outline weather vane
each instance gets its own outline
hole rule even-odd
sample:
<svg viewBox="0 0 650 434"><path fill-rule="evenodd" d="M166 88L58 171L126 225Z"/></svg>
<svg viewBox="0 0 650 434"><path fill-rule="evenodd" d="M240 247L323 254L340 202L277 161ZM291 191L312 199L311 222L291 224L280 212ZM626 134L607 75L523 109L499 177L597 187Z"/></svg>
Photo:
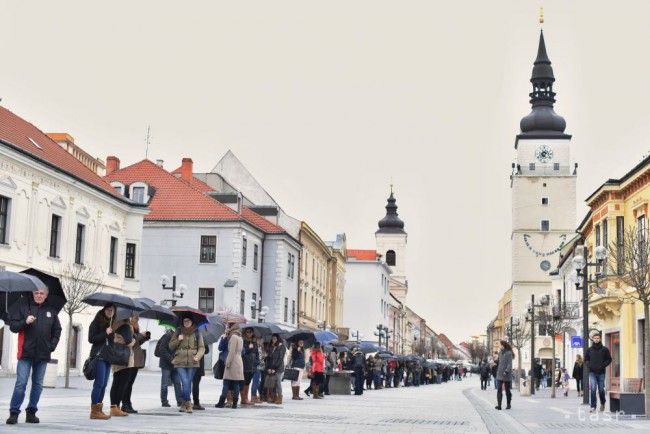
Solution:
<svg viewBox="0 0 650 434"><path fill-rule="evenodd" d="M540 7L539 16L539 23L542 24L544 23L544 14L543 7Z"/></svg>

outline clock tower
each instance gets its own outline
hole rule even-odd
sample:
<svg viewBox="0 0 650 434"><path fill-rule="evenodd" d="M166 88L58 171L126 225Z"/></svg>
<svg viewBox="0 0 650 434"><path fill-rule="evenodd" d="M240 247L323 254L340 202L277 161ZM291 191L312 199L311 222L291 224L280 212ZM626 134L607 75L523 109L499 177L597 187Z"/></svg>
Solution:
<svg viewBox="0 0 650 434"><path fill-rule="evenodd" d="M560 249L575 236L576 214L576 166L572 167L570 156L571 136L565 133L566 121L554 112L555 94L553 90L554 74L546 49L543 32L539 36L538 50L530 79L533 89L529 95L532 111L520 121L521 132L517 135L515 143L516 157L511 178L512 204L512 314L523 316L532 294L538 296L554 293L549 272L557 267ZM531 363L528 355L526 362Z"/></svg>

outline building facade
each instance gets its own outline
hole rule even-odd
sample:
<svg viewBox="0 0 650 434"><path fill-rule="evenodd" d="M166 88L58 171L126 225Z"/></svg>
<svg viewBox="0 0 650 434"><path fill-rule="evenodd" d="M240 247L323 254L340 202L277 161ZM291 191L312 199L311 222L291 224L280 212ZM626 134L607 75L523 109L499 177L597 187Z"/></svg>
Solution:
<svg viewBox="0 0 650 434"><path fill-rule="evenodd" d="M320 237L306 222L302 222L299 237L301 245L299 291L298 295L299 305L299 323L301 327L313 330L331 328L332 322L330 317L331 285L333 259L330 249Z"/></svg>
<svg viewBox="0 0 650 434"><path fill-rule="evenodd" d="M148 212L146 205L136 203L117 194L111 185L33 125L0 106L0 267L9 271L20 271L32 267L58 277L71 276L71 270L86 269L92 278L101 282L101 291L134 296L139 295L142 266L142 224L144 215ZM89 307L86 311L73 316L71 351L71 373L77 375L90 348L87 338L88 327L98 309ZM1 367L6 372L15 372L16 364L17 336L4 327L0 332ZM51 357L59 360L58 370L61 375L65 369L68 317L62 312L59 316L64 331L57 348Z"/></svg>
<svg viewBox="0 0 650 434"><path fill-rule="evenodd" d="M339 335L339 340L344 341L349 339L349 329L344 325L343 316L344 303L345 293L347 248L346 243L346 234L337 234L336 240L327 243L331 254L329 302L329 312L328 321L332 329Z"/></svg>

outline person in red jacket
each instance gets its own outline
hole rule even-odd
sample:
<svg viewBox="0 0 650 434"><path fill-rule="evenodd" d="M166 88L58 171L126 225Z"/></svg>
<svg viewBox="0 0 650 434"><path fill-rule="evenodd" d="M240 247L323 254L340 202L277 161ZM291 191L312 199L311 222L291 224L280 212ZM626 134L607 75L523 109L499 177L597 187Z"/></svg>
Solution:
<svg viewBox="0 0 650 434"><path fill-rule="evenodd" d="M310 358L311 360L311 368L313 395L313 399L322 399L322 396L319 392L321 386L324 382L325 354L323 354L320 343L317 342L312 349Z"/></svg>

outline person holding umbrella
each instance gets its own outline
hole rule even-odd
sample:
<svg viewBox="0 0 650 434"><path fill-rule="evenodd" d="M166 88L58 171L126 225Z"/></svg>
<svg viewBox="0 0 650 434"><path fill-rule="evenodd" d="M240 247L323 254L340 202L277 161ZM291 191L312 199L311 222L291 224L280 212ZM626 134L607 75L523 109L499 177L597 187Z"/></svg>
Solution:
<svg viewBox="0 0 650 434"><path fill-rule="evenodd" d="M192 315L188 313L182 313L182 326L175 332L170 341L169 345L169 349L175 352L174 358L172 362L180 378L182 387L183 403L179 411L189 413L193 413L193 406L190 399L192 381L194 377L195 371L199 366L199 361L203 357L205 349L203 338L194 325Z"/></svg>
<svg viewBox="0 0 650 434"><path fill-rule="evenodd" d="M131 398L133 385L138 374L138 370L144 368L145 364L145 354L141 346L151 338L151 333L147 331L141 334L139 324L139 316L134 312L130 322L133 332L134 344L132 348L134 359L134 366L129 368L129 380L126 387L124 399L122 405L122 411L133 414L138 412L132 406Z"/></svg>
<svg viewBox="0 0 650 434"><path fill-rule="evenodd" d="M221 408L225 407L226 397L229 391L232 391L232 408L236 409L239 398L240 388L240 383L244 381L244 370L242 356L243 342L239 325L233 324L228 331L228 354L225 363L225 368L223 378L223 385L222 392L216 407Z"/></svg>
<svg viewBox="0 0 650 434"><path fill-rule="evenodd" d="M270 403L278 404L282 404L282 385L281 383L284 371L284 360L286 352L286 348L283 343L278 333L273 333L271 339L267 364L266 362L267 375L275 376L276 385L274 389L267 389L268 399Z"/></svg>
<svg viewBox="0 0 650 434"><path fill-rule="evenodd" d="M300 339L291 345L291 368L298 370L298 378L291 383L292 389L292 400L304 400L299 396L301 383L303 375L305 368L305 357L304 340Z"/></svg>
<svg viewBox="0 0 650 434"><path fill-rule="evenodd" d="M91 404L90 419L106 420L112 417L108 414L103 413L103 400L110 373L111 365L108 361L104 361L98 355L102 347L108 342L112 342L114 335L112 326L112 322L115 312L115 305L108 303L95 316L89 327L88 334L88 340L92 345L90 353L91 357L97 357L95 364L95 377L91 394Z"/></svg>
<svg viewBox="0 0 650 434"><path fill-rule="evenodd" d="M24 297L12 311L10 315L10 331L19 334L19 339L17 373L16 381L10 403L10 415L6 422L8 424L16 424L21 406L24 400L27 383L31 373L32 382L29 403L26 409L26 423L39 423L40 419L36 415L38 402L43 388L43 380L47 364L60 339L61 327L56 310L51 307L47 300L49 289L44 285L32 291L31 297Z"/></svg>
<svg viewBox="0 0 650 434"><path fill-rule="evenodd" d="M249 389L254 375L257 371L259 363L259 351L254 332L252 328L244 328L244 335L243 363L244 373L244 386L241 391L241 405L250 405L254 402L249 401L248 396Z"/></svg>
<svg viewBox="0 0 650 434"><path fill-rule="evenodd" d="M111 407L111 416L123 417L129 414L121 408L121 404L125 404L129 383L133 373L131 368L135 368L135 362L133 348L135 344L134 334L134 330L131 324L131 317L126 317L128 318L116 320L113 324L114 331L113 336L113 344L127 346L129 357L125 365L112 364L113 380L110 391Z"/></svg>

